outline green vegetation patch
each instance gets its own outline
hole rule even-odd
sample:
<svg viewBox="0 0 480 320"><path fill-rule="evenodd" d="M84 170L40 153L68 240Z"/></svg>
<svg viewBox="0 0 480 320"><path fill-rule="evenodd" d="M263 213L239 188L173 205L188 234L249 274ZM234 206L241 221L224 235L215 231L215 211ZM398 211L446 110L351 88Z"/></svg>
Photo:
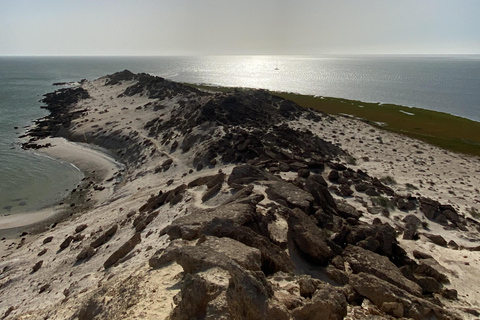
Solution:
<svg viewBox="0 0 480 320"><path fill-rule="evenodd" d="M424 141L448 150L473 155L480 156L480 123L460 117L441 112L417 108L413 108L390 104L369 103L353 100L338 98L324 97L320 97L290 93L275 92L275 94L282 97L293 101L302 106L312 108L330 114L346 114L363 119L386 130L391 131ZM380 123L387 124L381 126L376 123Z"/></svg>

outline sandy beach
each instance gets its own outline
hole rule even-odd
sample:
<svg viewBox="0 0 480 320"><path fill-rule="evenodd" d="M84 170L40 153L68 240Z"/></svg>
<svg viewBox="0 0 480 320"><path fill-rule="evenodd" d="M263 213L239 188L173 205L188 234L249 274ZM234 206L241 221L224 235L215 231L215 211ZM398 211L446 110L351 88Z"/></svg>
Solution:
<svg viewBox="0 0 480 320"><path fill-rule="evenodd" d="M231 98L160 82L160 89L127 73L84 82L80 86L90 96L74 103L69 111L75 118L69 119L68 130L57 131L58 137L42 138L34 143L53 145L40 151L77 166L85 175L75 202L30 214L12 216L0 219L0 229L16 228L17 238L2 240L0 270L0 314L10 319L152 319L179 318L182 304L173 301L176 294L186 295L184 283L187 272L181 258L153 268L156 257L175 245L191 248L210 243L213 232L199 237L193 231L205 222L196 222L183 228L181 224L199 212L220 212L225 205L253 206L252 216L269 217L267 230L281 257L290 255L296 270L288 281L288 272L265 274L263 279L274 287L267 301L290 317L311 301L299 293L300 265L327 280L326 271L332 267L333 254L316 266L303 261L303 252L297 258L294 251L303 249L292 244L291 220L281 214L283 206L289 210L300 209L310 214L320 225L319 209L329 212L305 190L310 176L321 175L338 208L344 203L351 206L349 217L334 218L353 230L359 226L387 223L397 236L392 241L405 250L404 265L423 263L413 251L429 254L449 281L441 284L437 291L412 298L403 304L407 318L414 314L407 306L429 306L439 319L447 319L451 315L438 315L445 310L454 312L458 319L475 319L480 312L480 295L477 284L480 273L480 251L471 249L480 246L479 200L480 174L478 158L449 152L416 140L385 131L348 116L332 116L300 111L295 107L259 92L253 94L254 99L266 99L286 114L268 114L276 124L257 134L255 125L237 124L238 115L229 117L229 103L250 103L244 96ZM220 298L226 295L233 271L220 264L191 273L216 285ZM399 318L362 292L365 304L344 306L348 319L356 319L355 314L364 313ZM265 166L265 172L252 180L248 198L240 198L240 190L247 185L232 178L240 165ZM42 232L31 232L22 241L20 235L30 224L47 223L58 211L69 212L54 227ZM274 184L286 183L303 197L298 202L272 194ZM267 144L278 140L293 129L300 142L283 147L283 153ZM386 192L369 195L359 185L376 177ZM405 239L407 215L419 220L414 239ZM199 122L209 118L217 100L226 101L217 122ZM440 203L433 219L428 218L421 197ZM249 257L265 256L265 252L237 242L238 252L246 251ZM324 158L320 159L315 148L301 146L302 140L324 147ZM334 226L326 243L340 251L348 249L331 244L340 232ZM256 139L264 143L262 151L249 158L248 150L254 150ZM309 162L299 163L297 152L308 150ZM447 245L437 245L429 237L430 233L441 236ZM459 299L445 299L447 290L456 290ZM353 282L359 272L342 270ZM399 200L414 203L408 210L399 205ZM188 108L197 111L197 105L202 107L194 119ZM181 231L168 231L170 225L177 225ZM239 143L234 147L227 146L228 139ZM329 283L337 290L340 284L330 279ZM388 199L383 206L372 202ZM272 128L283 130L276 137ZM281 162L288 163L287 169L281 169ZM348 261L348 254L340 253L344 260ZM112 256L119 257L110 266ZM357 176L368 177L356 182Z"/></svg>

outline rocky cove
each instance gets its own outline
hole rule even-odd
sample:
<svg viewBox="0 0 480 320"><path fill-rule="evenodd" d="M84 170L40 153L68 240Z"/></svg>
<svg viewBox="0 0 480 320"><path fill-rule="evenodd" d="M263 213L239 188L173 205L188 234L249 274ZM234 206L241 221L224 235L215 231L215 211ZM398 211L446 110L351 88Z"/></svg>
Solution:
<svg viewBox="0 0 480 320"><path fill-rule="evenodd" d="M225 93L202 90L154 76L124 71L47 94L43 100L51 115L37 121L30 131L25 148L48 149L54 147L58 138L96 145L124 163L126 170L107 173L83 188L83 204L46 231L33 233L27 241L13 243L2 257L0 283L0 315L7 319L357 319L473 319L480 315L477 284L480 271L480 222L474 208L480 173L474 169L479 159L450 153L411 139L385 132L356 119L329 115L307 109L263 90L236 90Z"/></svg>

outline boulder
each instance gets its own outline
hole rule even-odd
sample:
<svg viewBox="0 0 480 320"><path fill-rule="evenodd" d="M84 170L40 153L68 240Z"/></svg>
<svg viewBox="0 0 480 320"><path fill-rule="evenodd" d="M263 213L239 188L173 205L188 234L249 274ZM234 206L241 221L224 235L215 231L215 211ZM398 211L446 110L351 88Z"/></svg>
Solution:
<svg viewBox="0 0 480 320"><path fill-rule="evenodd" d="M348 284L349 280L349 278L345 271L340 270L333 266L334 265L329 265L326 269L325 271L327 276L332 280L339 284L339 285L343 285Z"/></svg>
<svg viewBox="0 0 480 320"><path fill-rule="evenodd" d="M203 247L207 247L211 248L220 253L224 254L228 257L233 260L241 266L248 270L255 271L261 271L261 253L259 249L248 246L242 243L227 237L221 238L210 236L206 236L203 240L199 245Z"/></svg>
<svg viewBox="0 0 480 320"><path fill-rule="evenodd" d="M344 260L350 265L354 273L366 273L371 274L400 288L414 295L418 296L422 296L422 290L420 286L414 282L406 278L402 273L388 258L356 246L349 245L344 251L343 256Z"/></svg>
<svg viewBox="0 0 480 320"><path fill-rule="evenodd" d="M35 264L32 268L32 269L31 273L35 273L36 272L41 268L43 264L43 260L41 260L36 263Z"/></svg>
<svg viewBox="0 0 480 320"><path fill-rule="evenodd" d="M349 284L361 295L367 298L375 304L379 309L386 303L398 303L403 305L404 311L403 316L417 320L433 317L435 317L440 320L454 320L460 319L457 315L424 299L416 297L401 289L373 275L364 273L350 275L350 280Z"/></svg>
<svg viewBox="0 0 480 320"><path fill-rule="evenodd" d="M434 258L430 255L426 253L418 251L419 250L414 250L413 253L414 258L419 259L432 259Z"/></svg>
<svg viewBox="0 0 480 320"><path fill-rule="evenodd" d="M192 273L214 267L218 267L224 269L228 269L229 261L234 261L246 269L256 271L260 271L261 267L261 254L259 250L255 248L249 247L239 242L229 238L220 238L208 236L202 242L195 246L184 246L178 241L174 241L165 249L160 250L155 253L149 261L149 265L153 268L157 268L167 263L174 261L181 265L186 273Z"/></svg>
<svg viewBox="0 0 480 320"><path fill-rule="evenodd" d="M55 237L51 236L46 237L43 241L43 245L44 244L50 243L53 239Z"/></svg>
<svg viewBox="0 0 480 320"><path fill-rule="evenodd" d="M79 233L86 229L88 226L85 224L82 224L78 225L75 229L75 233Z"/></svg>
<svg viewBox="0 0 480 320"><path fill-rule="evenodd" d="M416 276L415 282L422 288L423 292L423 294L427 294L436 293L440 292L442 286L435 278L422 276Z"/></svg>
<svg viewBox="0 0 480 320"><path fill-rule="evenodd" d="M223 203L223 205L245 198L251 195L253 191L254 187L253 185L248 185L239 190L235 193Z"/></svg>
<svg viewBox="0 0 480 320"><path fill-rule="evenodd" d="M347 301L345 296L342 291L326 283L322 283L317 288L311 299L306 302L303 306L295 309L291 312L293 320L342 320L347 314Z"/></svg>
<svg viewBox="0 0 480 320"><path fill-rule="evenodd" d="M289 273L294 271L294 265L284 250L272 242L266 237L258 233L247 227L236 224L231 220L219 219L215 219L203 229L204 234L219 237L228 237L251 247L259 249L261 253L262 264L261 268L264 273L268 275L281 271Z"/></svg>
<svg viewBox="0 0 480 320"><path fill-rule="evenodd" d="M267 185L266 193L271 200L281 200L285 202L291 208L298 208L304 211L308 211L311 204L314 200L313 196L309 193L301 189L290 183L284 182L272 182Z"/></svg>
<svg viewBox="0 0 480 320"><path fill-rule="evenodd" d="M193 209L193 212L188 215L178 218L160 232L163 234L167 234L170 236L170 240L181 238L185 240L190 240L198 238L201 234L203 229L215 219L229 220L240 226L255 220L256 215L255 203L245 203L233 202L210 209Z"/></svg>
<svg viewBox="0 0 480 320"><path fill-rule="evenodd" d="M447 245L447 241L440 235L424 233L423 235L427 238L432 242L439 246L446 247Z"/></svg>
<svg viewBox="0 0 480 320"><path fill-rule="evenodd" d="M332 169L328 175L328 180L332 182L337 182L340 177L339 172L337 170L333 169L333 171Z"/></svg>
<svg viewBox="0 0 480 320"><path fill-rule="evenodd" d="M418 238L418 234L417 231L420 226L422 226L422 223L420 219L414 215L410 214L405 217L401 221L405 223L405 228L403 236L403 239L408 240L413 240Z"/></svg>
<svg viewBox="0 0 480 320"><path fill-rule="evenodd" d="M115 251L112 254L104 263L104 268L107 269L115 264L122 258L135 248L135 246L141 242L141 237L140 233L135 233L135 235L133 236L125 243L119 248Z"/></svg>
<svg viewBox="0 0 480 320"><path fill-rule="evenodd" d="M78 261L91 258L96 253L95 249L91 246L89 245L82 249L80 253L77 256L77 261Z"/></svg>
<svg viewBox="0 0 480 320"><path fill-rule="evenodd" d="M182 282L182 288L175 298L176 305L168 319L176 320L204 319L207 314L207 307L209 302L214 299L220 289L212 283L202 278L201 276L187 273Z"/></svg>
<svg viewBox="0 0 480 320"><path fill-rule="evenodd" d="M91 243L90 246L94 248L98 248L99 247L111 239L118 229L118 225L114 225L107 230L107 231L102 234Z"/></svg>
<svg viewBox="0 0 480 320"><path fill-rule="evenodd" d="M289 211L287 219L289 231L288 232L300 251L313 263L319 265L326 265L329 259L333 258L333 252L327 244L326 240L321 230L316 225L311 218L299 209Z"/></svg>
<svg viewBox="0 0 480 320"><path fill-rule="evenodd" d="M238 264L232 263L229 270L231 278L229 284L226 294L229 308L232 319L240 319L261 320L266 319L289 320L289 313L285 306L281 305L273 300L273 291L262 272L255 272L242 269Z"/></svg>
<svg viewBox="0 0 480 320"><path fill-rule="evenodd" d="M434 278L441 283L449 283L449 280L445 273L446 269L440 265L436 260L432 259L422 259L415 267L413 271L415 274Z"/></svg>
<svg viewBox="0 0 480 320"><path fill-rule="evenodd" d="M321 175L316 174L314 175L310 175L307 179L305 183L305 189L313 196L315 203L321 207L326 213L330 213L334 214L336 209L336 203L328 189L327 183L326 182Z"/></svg>
<svg viewBox="0 0 480 320"><path fill-rule="evenodd" d="M72 236L68 236L68 237L64 239L64 240L60 245L60 250L63 250L67 248L74 239L74 237Z"/></svg>
<svg viewBox="0 0 480 320"><path fill-rule="evenodd" d="M234 184L238 185L242 185L249 184L255 181L264 181L268 180L273 181L278 181L279 179L262 169L249 165L243 165L239 166L236 166L233 170L227 181L228 185L232 186Z"/></svg>

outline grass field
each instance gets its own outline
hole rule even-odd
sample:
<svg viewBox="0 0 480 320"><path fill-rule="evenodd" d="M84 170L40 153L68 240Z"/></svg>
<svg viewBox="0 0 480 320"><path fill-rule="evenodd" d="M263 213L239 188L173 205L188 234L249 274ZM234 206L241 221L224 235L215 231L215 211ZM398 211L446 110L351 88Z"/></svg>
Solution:
<svg viewBox="0 0 480 320"><path fill-rule="evenodd" d="M467 119L441 112L389 104L369 103L347 99L315 96L281 92L270 92L273 94L293 101L301 106L310 108L330 114L347 114L359 118L383 129L403 134L407 136L421 140L448 150L471 155L480 156L480 123ZM232 91L234 88L208 86L200 85L191 85L198 88L222 92Z"/></svg>

